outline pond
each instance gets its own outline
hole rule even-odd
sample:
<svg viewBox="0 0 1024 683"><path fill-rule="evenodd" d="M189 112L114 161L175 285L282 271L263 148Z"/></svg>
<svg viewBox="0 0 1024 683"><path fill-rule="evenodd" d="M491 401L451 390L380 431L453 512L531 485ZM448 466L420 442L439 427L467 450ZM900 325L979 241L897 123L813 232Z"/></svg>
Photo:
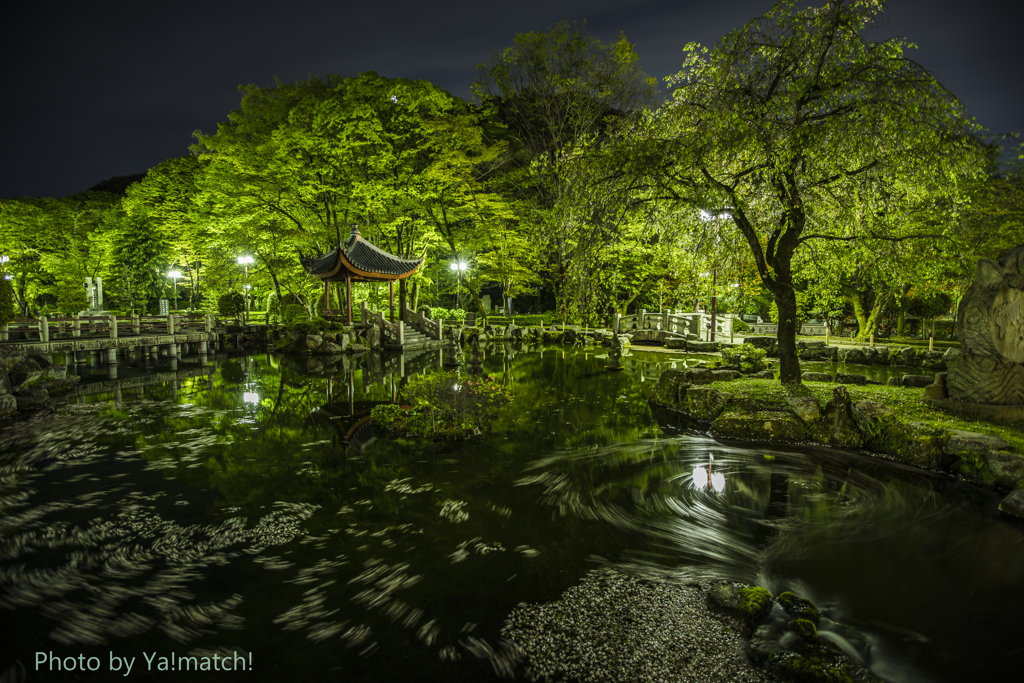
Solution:
<svg viewBox="0 0 1024 683"><path fill-rule="evenodd" d="M624 358L625 372L606 372L604 354L598 349L495 347L486 353L484 371L511 388L514 398L489 433L460 444L381 439L363 419L373 405L392 401L402 387L395 360L370 356L336 365L265 354L223 354L175 361L179 379L166 381L170 360L118 367L116 383L101 369L82 368L81 395L53 413L24 418L0 431L0 549L0 613L7 635L0 659L0 672L28 671L27 680L72 680L75 674L36 671L37 657L96 657L101 666L88 680L122 679L132 658L132 676L190 681L189 674L156 671L162 656L240 656L261 680L496 680L498 670L524 675L501 642L501 626L517 604L553 601L594 569L609 566L659 582L743 581L809 596L832 618L859 628L871 642L871 668L891 681L1003 680L1024 663L1018 616L1024 607L1022 527L999 517L996 495L959 482L856 453L727 443L661 428L644 395L664 368L701 358L637 352ZM436 350L404 361L405 374L432 371L443 359ZM254 680L244 673L220 672L218 680Z"/></svg>

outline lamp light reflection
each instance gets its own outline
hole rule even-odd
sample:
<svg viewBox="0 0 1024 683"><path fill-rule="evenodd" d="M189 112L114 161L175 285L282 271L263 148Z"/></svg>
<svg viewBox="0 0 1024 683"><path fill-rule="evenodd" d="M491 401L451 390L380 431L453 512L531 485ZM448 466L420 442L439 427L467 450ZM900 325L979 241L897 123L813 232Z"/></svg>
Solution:
<svg viewBox="0 0 1024 683"><path fill-rule="evenodd" d="M694 488L699 491L709 487L718 493L724 492L725 484L725 478L724 473L713 471L713 455L710 460L707 468L700 466L694 467L692 475L692 481Z"/></svg>
<svg viewBox="0 0 1024 683"><path fill-rule="evenodd" d="M258 393L254 392L243 392L243 402L247 403L258 404L259 402L259 398Z"/></svg>

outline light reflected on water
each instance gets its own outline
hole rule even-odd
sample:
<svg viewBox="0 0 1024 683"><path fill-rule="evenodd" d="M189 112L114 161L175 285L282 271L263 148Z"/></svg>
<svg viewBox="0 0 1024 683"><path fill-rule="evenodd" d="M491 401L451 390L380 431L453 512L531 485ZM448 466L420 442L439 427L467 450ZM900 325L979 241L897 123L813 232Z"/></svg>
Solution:
<svg viewBox="0 0 1024 683"><path fill-rule="evenodd" d="M27 662L38 644L99 651L248 651L270 666L307 676L335 668L347 680L451 680L453 668L466 680L488 680L516 669L499 630L515 604L553 600L597 565L606 564L655 580L699 582L727 579L798 591L875 637L877 662L908 662L912 672L928 667L935 681L967 669L953 660L1014 662L1011 650L984 631L1015 628L1011 617L1024 606L1018 579L1024 572L1020 529L977 511L989 494L849 453L730 445L659 429L641 393L641 380L656 378L661 366L627 356L625 373L606 373L600 354L558 349L558 353L488 351L484 371L513 389L514 402L495 420L493 433L463 444L431 444L376 434L367 418L373 405L391 401L395 390L380 359L331 365L318 359L210 357L214 371L125 390L119 405L111 395L83 394L83 401L0 432L0 602L22 627L7 651ZM405 366L409 374L424 370L412 359ZM186 356L180 368L204 367Z"/></svg>

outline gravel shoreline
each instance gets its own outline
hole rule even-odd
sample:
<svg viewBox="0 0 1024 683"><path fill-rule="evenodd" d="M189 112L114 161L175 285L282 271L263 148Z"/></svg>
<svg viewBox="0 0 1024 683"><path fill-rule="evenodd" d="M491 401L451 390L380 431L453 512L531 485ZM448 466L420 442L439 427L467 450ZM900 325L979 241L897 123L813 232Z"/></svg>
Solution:
<svg viewBox="0 0 1024 683"><path fill-rule="evenodd" d="M667 681L693 683L767 683L776 680L747 660L741 622L709 611L706 602L707 588L680 584L651 583L606 567L589 573L580 584L567 590L558 601L539 605L521 604L511 613L502 634L515 645L524 661L526 678L535 681L577 681L584 683Z"/></svg>

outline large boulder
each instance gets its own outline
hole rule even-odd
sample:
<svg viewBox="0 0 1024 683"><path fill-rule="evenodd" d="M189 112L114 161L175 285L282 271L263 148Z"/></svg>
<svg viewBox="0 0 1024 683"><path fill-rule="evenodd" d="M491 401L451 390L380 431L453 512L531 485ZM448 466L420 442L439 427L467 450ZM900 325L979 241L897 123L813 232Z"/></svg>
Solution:
<svg viewBox="0 0 1024 683"><path fill-rule="evenodd" d="M720 351L722 345L717 341L697 341L692 340L687 341L686 348L687 352L700 353L712 353Z"/></svg>
<svg viewBox="0 0 1024 683"><path fill-rule="evenodd" d="M930 433L918 427L906 425L899 421L889 407L873 401L861 401L852 404L851 412L858 427L864 438L864 446L869 449L890 455L902 462L922 467L941 468L947 460L943 453L943 439L937 434Z"/></svg>
<svg viewBox="0 0 1024 683"><path fill-rule="evenodd" d="M679 401L680 395L680 387L688 387L693 381L689 379L689 372L685 369L670 368L663 371L659 378L651 395L651 400L661 404L674 405Z"/></svg>
<svg viewBox="0 0 1024 683"><path fill-rule="evenodd" d="M840 348L838 356L840 362L855 364L865 364L865 354L860 348L854 347L847 347L845 348Z"/></svg>
<svg viewBox="0 0 1024 683"><path fill-rule="evenodd" d="M890 349L890 364L906 366L914 366L916 359L916 351L913 347L907 346L899 349L895 348Z"/></svg>
<svg viewBox="0 0 1024 683"><path fill-rule="evenodd" d="M999 503L999 510L1007 514L1020 518L1024 518L1024 489L1016 489L1009 494Z"/></svg>
<svg viewBox="0 0 1024 683"><path fill-rule="evenodd" d="M712 422L721 414L732 395L708 386L689 386L680 397L680 407L692 417L703 422Z"/></svg>

